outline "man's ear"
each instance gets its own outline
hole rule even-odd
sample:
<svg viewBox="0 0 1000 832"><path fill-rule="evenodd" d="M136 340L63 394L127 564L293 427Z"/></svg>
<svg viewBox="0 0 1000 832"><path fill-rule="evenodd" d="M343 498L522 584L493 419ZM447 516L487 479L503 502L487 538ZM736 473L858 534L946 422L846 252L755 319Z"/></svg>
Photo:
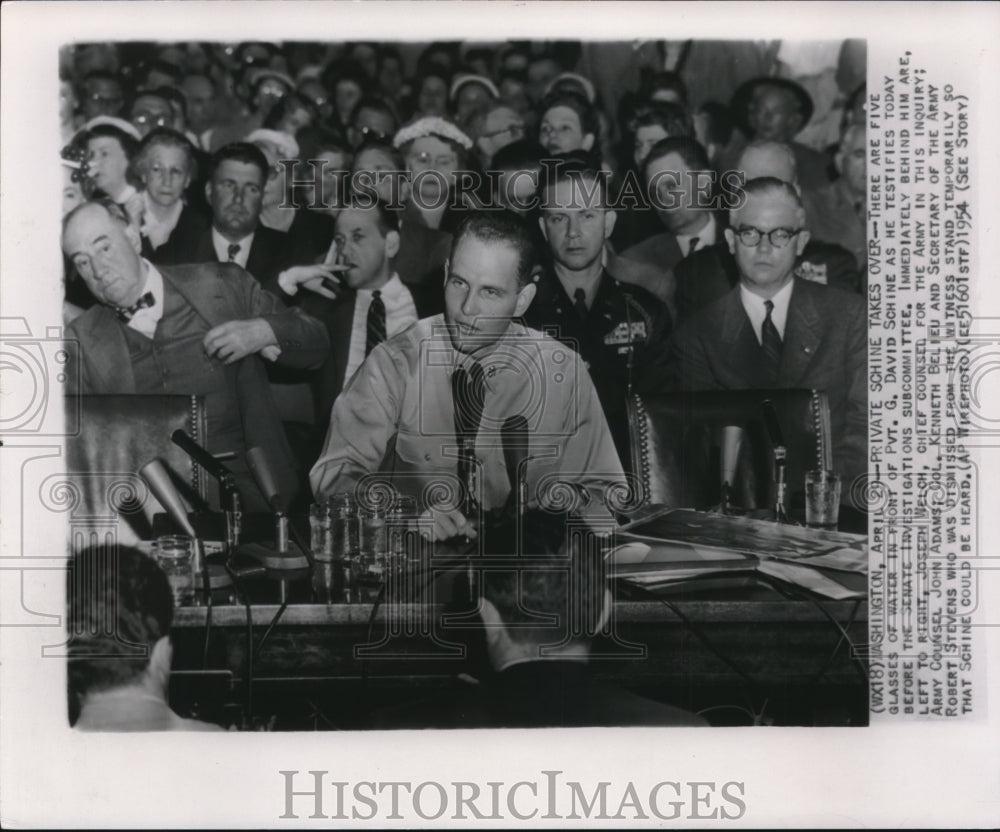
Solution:
<svg viewBox="0 0 1000 832"><path fill-rule="evenodd" d="M604 219L604 236L605 240L609 239L611 235L617 219L617 212L609 207L605 212Z"/></svg>
<svg viewBox="0 0 1000 832"><path fill-rule="evenodd" d="M796 236L796 252L797 256L801 256L811 236L810 232L806 229L804 229Z"/></svg>
<svg viewBox="0 0 1000 832"><path fill-rule="evenodd" d="M205 184L205 197L210 207L212 203L213 190L211 181L207 181Z"/></svg>
<svg viewBox="0 0 1000 832"><path fill-rule="evenodd" d="M537 290L537 286L535 282L531 282L519 290L514 313L514 317L521 317L527 310L535 296Z"/></svg>
<svg viewBox="0 0 1000 832"><path fill-rule="evenodd" d="M723 233L731 254L735 255L736 236L731 228L725 228Z"/></svg>
<svg viewBox="0 0 1000 832"><path fill-rule="evenodd" d="M158 689L162 689L165 695L168 689L170 672L172 661L172 646L169 636L162 636L153 646L147 671L151 680Z"/></svg>
<svg viewBox="0 0 1000 832"><path fill-rule="evenodd" d="M391 230L387 232L384 243L384 248L385 254L388 259L392 259L396 257L399 251L400 245L400 236L399 231Z"/></svg>
<svg viewBox="0 0 1000 832"><path fill-rule="evenodd" d="M125 234L136 254L141 254L142 246L140 231L134 223L128 222L125 226Z"/></svg>
<svg viewBox="0 0 1000 832"><path fill-rule="evenodd" d="M592 133L587 133L583 138L581 145L584 150L589 151L591 150L595 142L595 135Z"/></svg>
<svg viewBox="0 0 1000 832"><path fill-rule="evenodd" d="M838 174L843 175L843 168L844 154L842 150L838 149L834 156L833 163L834 161L834 167Z"/></svg>

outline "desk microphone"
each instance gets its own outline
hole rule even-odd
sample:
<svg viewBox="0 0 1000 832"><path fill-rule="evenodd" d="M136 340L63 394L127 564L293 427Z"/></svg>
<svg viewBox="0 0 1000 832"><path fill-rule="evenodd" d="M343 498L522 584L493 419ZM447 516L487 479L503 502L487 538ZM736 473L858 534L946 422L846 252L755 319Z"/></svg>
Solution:
<svg viewBox="0 0 1000 832"><path fill-rule="evenodd" d="M275 521L275 537L273 547L256 543L241 547L240 551L252 557L264 566L269 576L282 581L282 601L285 601L286 581L307 575L313 564L308 547L289 541L289 525L287 515L288 498L280 493L271 464L262 448L254 447L247 451L247 460L252 474L260 490L272 509Z"/></svg>
<svg viewBox="0 0 1000 832"><path fill-rule="evenodd" d="M229 557L234 552L239 543L242 527L242 508L240 496L233 474L228 467L217 459L182 429L176 429L170 439L211 476L218 481L220 493L220 504L226 516L226 550Z"/></svg>
<svg viewBox="0 0 1000 832"><path fill-rule="evenodd" d="M511 488L508 498L508 506L513 505L517 517L523 516L527 501L525 477L525 464L529 456L529 441L527 420L522 414L508 417L502 424L500 433L505 467Z"/></svg>
<svg viewBox="0 0 1000 832"><path fill-rule="evenodd" d="M787 522L785 507L786 476L786 460L787 452L774 403L769 399L764 399L761 404L765 429L773 447L773 454L775 466L775 482L776 486L775 509L775 519L779 522Z"/></svg>

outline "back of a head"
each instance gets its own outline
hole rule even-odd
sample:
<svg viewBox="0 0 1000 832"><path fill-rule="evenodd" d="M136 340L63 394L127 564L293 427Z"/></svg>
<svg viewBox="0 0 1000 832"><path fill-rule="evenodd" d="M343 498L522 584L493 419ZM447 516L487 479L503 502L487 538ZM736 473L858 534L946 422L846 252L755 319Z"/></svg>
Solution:
<svg viewBox="0 0 1000 832"><path fill-rule="evenodd" d="M537 194L541 208L552 205L549 190L562 182L571 182L581 195L593 193L595 187L599 189L598 205L606 208L608 204L608 172L604 171L589 152L581 150L561 154L557 154L543 160L538 183Z"/></svg>
<svg viewBox="0 0 1000 832"><path fill-rule="evenodd" d="M507 628L509 636L516 642L556 645L564 641L588 641L597 634L602 622L607 584L604 540L583 523L574 521L570 515L535 510L526 512L520 523L511 522L485 531L484 546L486 558L523 557L525 564L507 569L493 568L483 571L482 596L493 604ZM536 619L539 614L557 616L557 624L540 627L525 626Z"/></svg>
<svg viewBox="0 0 1000 832"><path fill-rule="evenodd" d="M493 156L490 166L491 170L505 171L532 170L538 169L541 165L541 161L546 155L545 149L533 139L520 139L503 147Z"/></svg>
<svg viewBox="0 0 1000 832"><path fill-rule="evenodd" d="M752 142L745 147L741 153L736 166L738 170L743 172L747 181L759 178L773 178L793 185L797 184L797 166L794 153L789 145L781 142L763 140Z"/></svg>
<svg viewBox="0 0 1000 832"><path fill-rule="evenodd" d="M452 261L459 245L465 238L473 238L486 243L510 245L518 252L518 286L523 288L530 282L536 258L534 239L530 228L525 220L513 211L504 209L472 212L463 217L454 234L450 257Z"/></svg>
<svg viewBox="0 0 1000 832"><path fill-rule="evenodd" d="M153 647L160 639L169 634L173 613L173 597L167 577L153 559L136 549L128 547L111 548L93 547L79 552L70 560L67 578L67 601L69 629L69 677L71 689L78 695L127 686L138 681L148 667Z"/></svg>

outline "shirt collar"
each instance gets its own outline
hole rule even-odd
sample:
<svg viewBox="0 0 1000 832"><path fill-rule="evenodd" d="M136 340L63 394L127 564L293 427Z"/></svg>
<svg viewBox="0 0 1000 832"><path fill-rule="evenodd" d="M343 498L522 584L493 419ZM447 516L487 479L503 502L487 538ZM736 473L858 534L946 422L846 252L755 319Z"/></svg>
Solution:
<svg viewBox="0 0 1000 832"><path fill-rule="evenodd" d="M155 299L154 307L158 309L163 309L164 293L164 282L161 274L152 263L151 263L143 257L142 262L146 269L146 280L142 295L150 291Z"/></svg>
<svg viewBox="0 0 1000 832"><path fill-rule="evenodd" d="M690 240L697 239L703 248L714 244L717 232L715 215L710 211L705 211L708 221L698 231L691 234L681 235L675 235L678 245L685 256L688 254L688 249L690 245Z"/></svg>
<svg viewBox="0 0 1000 832"><path fill-rule="evenodd" d="M227 239L213 226L212 229L212 239L215 250L220 260L224 262L228 260L228 248L232 243ZM234 242L240 246L239 257L247 257L252 244L255 232L251 232L250 234L239 240Z"/></svg>
<svg viewBox="0 0 1000 832"><path fill-rule="evenodd" d="M377 289L381 293L381 297L385 300L394 301L403 294L405 287L397 273L393 272L389 280L382 286ZM359 289L357 291L358 295L366 295L370 296L376 289Z"/></svg>

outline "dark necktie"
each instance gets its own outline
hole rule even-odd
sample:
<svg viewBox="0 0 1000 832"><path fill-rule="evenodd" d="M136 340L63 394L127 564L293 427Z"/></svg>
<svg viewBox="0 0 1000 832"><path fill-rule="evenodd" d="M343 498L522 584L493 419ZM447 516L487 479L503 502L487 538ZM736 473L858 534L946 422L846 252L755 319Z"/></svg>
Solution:
<svg viewBox="0 0 1000 832"><path fill-rule="evenodd" d="M472 517L477 507L475 497L478 491L475 481L477 470L475 460L475 442L482 416L485 394L484 373L481 365L473 361L468 370L462 366L456 369L452 378L452 389L456 438L459 444L458 475L464 489L463 514L467 517Z"/></svg>
<svg viewBox="0 0 1000 832"><path fill-rule="evenodd" d="M369 306L367 316L366 344L365 355L369 354L375 346L385 340L387 335L386 314L385 304L381 297L381 290L375 290L372 294L372 299Z"/></svg>
<svg viewBox="0 0 1000 832"><path fill-rule="evenodd" d="M780 362L782 346L782 339L772 319L774 305L771 300L765 300L766 315L762 325L761 334L761 345L765 369L767 376L772 382L776 381Z"/></svg>
<svg viewBox="0 0 1000 832"><path fill-rule="evenodd" d="M581 288L577 288L574 292L574 308L581 320L586 320L588 313L588 309L586 303L586 296L585 291Z"/></svg>
<svg viewBox="0 0 1000 832"><path fill-rule="evenodd" d="M241 245L237 243L230 243L227 250L228 256L228 262L235 262L236 256L241 250Z"/></svg>
<svg viewBox="0 0 1000 832"><path fill-rule="evenodd" d="M148 308L155 305L155 299L152 292L146 292L131 306L124 308L117 308L115 311L120 320L127 323L131 320L135 313L144 308Z"/></svg>
<svg viewBox="0 0 1000 832"><path fill-rule="evenodd" d="M689 243L687 255L691 255L697 250L697 246L699 242L700 238L698 237L694 237L689 240Z"/></svg>

